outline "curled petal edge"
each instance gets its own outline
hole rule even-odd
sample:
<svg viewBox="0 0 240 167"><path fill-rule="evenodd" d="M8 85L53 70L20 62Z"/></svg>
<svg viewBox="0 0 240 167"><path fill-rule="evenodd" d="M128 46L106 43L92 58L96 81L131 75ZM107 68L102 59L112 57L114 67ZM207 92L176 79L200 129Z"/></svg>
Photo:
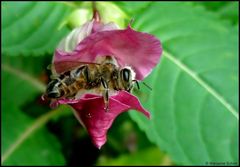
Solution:
<svg viewBox="0 0 240 167"><path fill-rule="evenodd" d="M69 104L74 110L74 115L79 121L87 130L95 146L100 149L105 143L107 139L106 136L108 130L118 115L129 110L130 109L134 109L138 111L143 113L146 117L150 118L150 113L144 109L137 98L133 95L125 91L121 91L116 95L110 97L109 101L109 105L110 111L105 113L103 100L102 96L91 94L86 94L78 101L62 100L59 101L59 104Z"/></svg>
<svg viewBox="0 0 240 167"><path fill-rule="evenodd" d="M73 52L69 53L63 51L58 49L55 50L54 63L56 70L59 74L63 69L58 66L59 62L65 62L69 61L76 62L78 61L83 62L87 62L91 63L95 61L98 56L104 56L109 55L115 57L115 58L120 66L131 66L136 73L136 79L141 80L145 78L152 70L156 66L159 61L160 57L162 53L162 46L160 42L157 38L152 35L146 33L138 32L132 29L130 25L124 30L113 30L97 32L92 34L88 36L78 44Z"/></svg>

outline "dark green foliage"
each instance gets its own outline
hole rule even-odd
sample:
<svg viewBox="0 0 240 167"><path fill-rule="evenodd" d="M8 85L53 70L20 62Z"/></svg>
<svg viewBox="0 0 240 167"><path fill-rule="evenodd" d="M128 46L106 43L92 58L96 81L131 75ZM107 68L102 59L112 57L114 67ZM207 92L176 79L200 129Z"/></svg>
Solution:
<svg viewBox="0 0 240 167"><path fill-rule="evenodd" d="M50 109L47 103L43 103L40 98L45 89L45 85L49 80L50 71L45 70L51 61L54 50L59 42L70 30L66 25L75 20L68 20L69 14L79 8L92 11L90 2L77 3L69 2L1 2L2 16L2 58L1 80L2 84L2 101L1 112L2 138L1 147L2 165L116 165L205 165L212 162L238 164L238 112L239 108L238 101L238 15L238 2L149 2L109 2L98 6L105 20L116 21L120 24L128 24L130 20L134 19L132 26L135 30L150 33L158 37L161 41L164 53L158 65L144 81L154 90L151 91L140 82L140 90L135 89L134 94L138 96L142 103L151 113L151 121L135 111L120 115L113 124L108 134L108 140L101 150L96 149L92 144L87 132L78 122L73 115L69 107L60 107L55 111ZM109 14L112 10L105 11L107 4L115 11L119 18Z"/></svg>

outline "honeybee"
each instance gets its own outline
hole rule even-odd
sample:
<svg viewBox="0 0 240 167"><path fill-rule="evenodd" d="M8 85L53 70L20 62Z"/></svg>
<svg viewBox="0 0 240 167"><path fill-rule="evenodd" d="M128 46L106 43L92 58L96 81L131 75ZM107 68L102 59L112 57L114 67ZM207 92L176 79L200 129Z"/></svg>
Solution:
<svg viewBox="0 0 240 167"><path fill-rule="evenodd" d="M131 92L135 82L139 88L138 82L135 78L135 73L132 68L128 66L121 68L118 65L115 59L110 56L106 56L101 58L95 63L84 63L73 69L68 71L66 71L57 76L52 78L52 79L47 86L45 97L49 98L54 100L62 98L73 99L78 99L82 95L87 92L91 93L100 94L103 96L103 100L105 105L105 111L109 111L109 96L113 95L118 91L123 90Z"/></svg>

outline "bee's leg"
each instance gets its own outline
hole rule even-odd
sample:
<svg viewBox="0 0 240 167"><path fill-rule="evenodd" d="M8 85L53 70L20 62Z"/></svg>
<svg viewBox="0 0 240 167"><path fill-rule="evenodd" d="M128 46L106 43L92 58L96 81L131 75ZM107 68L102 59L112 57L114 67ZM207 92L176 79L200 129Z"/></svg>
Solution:
<svg viewBox="0 0 240 167"><path fill-rule="evenodd" d="M109 110L109 90L107 82L102 78L101 77L101 82L104 88L103 96L104 100L105 108L104 108L107 113Z"/></svg>
<svg viewBox="0 0 240 167"><path fill-rule="evenodd" d="M105 89L104 92L104 98L105 108L104 108L107 113L109 110L109 89Z"/></svg>
<svg viewBox="0 0 240 167"><path fill-rule="evenodd" d="M82 70L83 75L86 80L87 83L90 82L89 71L89 70L88 66L84 66L81 70Z"/></svg>

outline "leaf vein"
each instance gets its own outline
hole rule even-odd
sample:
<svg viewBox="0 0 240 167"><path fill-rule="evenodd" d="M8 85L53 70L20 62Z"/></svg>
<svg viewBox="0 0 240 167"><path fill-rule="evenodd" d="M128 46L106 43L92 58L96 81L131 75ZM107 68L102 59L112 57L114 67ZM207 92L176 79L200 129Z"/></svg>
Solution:
<svg viewBox="0 0 240 167"><path fill-rule="evenodd" d="M178 111L174 108L176 108L175 100L174 99L176 92L177 83L179 82L180 77L182 73L182 71L179 71L176 77L175 81L173 85L173 91L171 92L172 94L172 102L173 110L172 108L173 114L173 119L174 127L176 127L174 131L175 136L176 140L176 142L178 145L180 149L183 154L183 156L184 154L186 159L185 163L186 162L188 161L189 163L191 158L190 159L189 154L188 156L180 143L180 140L178 139L177 130L178 132L177 128L178 126L176 124L176 112L174 111Z"/></svg>
<svg viewBox="0 0 240 167"><path fill-rule="evenodd" d="M1 64L2 66L2 70L3 70L17 76L18 77L22 79L27 81L40 91L43 92L45 91L45 85L31 76L27 74L12 67L6 64Z"/></svg>
<svg viewBox="0 0 240 167"><path fill-rule="evenodd" d="M237 120L239 120L239 116L237 112L222 96L211 87L203 80L193 71L184 64L177 59L177 58L173 56L169 53L165 51L164 52L164 56L168 58L168 59L174 63L183 71L189 75L197 82L209 93L221 103Z"/></svg>
<svg viewBox="0 0 240 167"><path fill-rule="evenodd" d="M202 102L198 111L199 115L198 113L197 119L198 117L197 121L197 125L200 125L200 126L198 126L199 130L198 133L199 131L200 138L203 144L204 148L206 151L206 153L209 158L209 160L207 161L212 162L211 159L210 153L207 146L205 139L204 140L203 130L201 126L200 124L201 124L201 117L202 119L201 114L204 113L200 111L203 109L203 105L204 105L207 98L207 96L206 94L203 98Z"/></svg>
<svg viewBox="0 0 240 167"><path fill-rule="evenodd" d="M21 16L18 16L18 18L14 20L11 20L13 21L3 27L3 30L8 28L15 24L17 23L15 22L17 22L23 18L36 7L36 2L32 3L32 4L29 8L24 11L26 12L23 12Z"/></svg>

